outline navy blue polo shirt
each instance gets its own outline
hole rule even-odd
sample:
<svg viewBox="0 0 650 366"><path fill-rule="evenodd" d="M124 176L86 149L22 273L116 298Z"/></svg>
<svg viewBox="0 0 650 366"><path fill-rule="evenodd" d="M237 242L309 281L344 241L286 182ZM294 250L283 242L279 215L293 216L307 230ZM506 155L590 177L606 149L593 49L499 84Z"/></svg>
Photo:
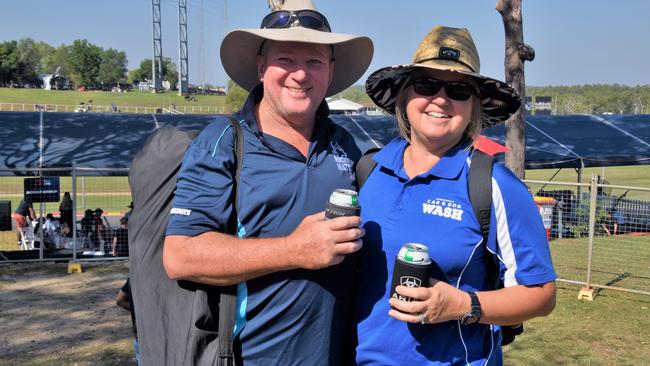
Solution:
<svg viewBox="0 0 650 366"><path fill-rule="evenodd" d="M306 157L286 142L259 131L253 110L254 105L261 99L262 89L257 87L250 95L242 111L234 117L240 120L244 136L244 157L241 177L238 219L240 223L239 235L243 237L276 237L289 235L306 216L323 210L331 192L338 188L354 189L355 180L352 165L360 156L360 152L349 133L329 120L327 106L323 101L317 113L316 125ZM240 307L236 326L243 360L245 365L340 365L343 349L350 345L349 333L354 271L351 257L339 265L315 271L297 270L279 272L253 279L239 285L238 300ZM207 231L219 231L224 232L233 209L232 194L234 174L233 147L234 137L225 117L207 126L188 149L179 175L176 193L166 235L194 236Z"/></svg>
<svg viewBox="0 0 650 366"><path fill-rule="evenodd" d="M443 365L458 364L469 365L500 364L502 360L499 327L481 324L465 326L456 321L434 324L411 324L394 319L388 315L390 290L394 261L401 246L406 243L419 243L427 246L433 263L431 276L466 291L478 291L491 289L487 276L481 232L469 198L467 184L471 150L465 142L453 148L429 171L410 179L404 170L403 154L408 142L398 138L387 145L374 158L378 164L361 189L360 196L361 214L366 233L360 257L361 267L357 302L358 332L357 362L361 365ZM526 186L501 164L496 164L492 175L493 207L487 249L498 255L504 272L505 286L540 284L555 280L548 244L540 216Z"/></svg>

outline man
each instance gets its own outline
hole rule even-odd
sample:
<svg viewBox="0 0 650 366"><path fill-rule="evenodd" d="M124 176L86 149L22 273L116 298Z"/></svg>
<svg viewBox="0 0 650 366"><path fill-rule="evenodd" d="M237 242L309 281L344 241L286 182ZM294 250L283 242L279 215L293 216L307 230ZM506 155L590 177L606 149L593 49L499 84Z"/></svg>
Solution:
<svg viewBox="0 0 650 366"><path fill-rule="evenodd" d="M226 121L217 121L206 128L187 151L180 173L163 252L163 263L170 278L220 286L238 284L238 310L235 329L237 356L246 365L337 365L347 362L344 351L350 344L349 317L355 270L350 255L361 248L360 217L344 217L325 221L323 208L331 192L338 188L354 189L353 163L361 156L350 134L327 119L328 109L324 98L346 89L364 73L371 60L373 48L370 38L332 33L324 16L316 12L311 0L288 0L280 11L270 13L263 20L261 29L234 30L226 36L221 47L222 64L231 79L251 92L243 108L235 117L241 122L244 140L244 158L236 217L241 238L223 233L231 221L234 160L233 138Z"/></svg>
<svg viewBox="0 0 650 366"><path fill-rule="evenodd" d="M29 199L24 199L20 201L18 206L14 212L13 217L16 223L18 245L22 244L22 239L25 234L25 229L29 224L29 223L36 218L32 203Z"/></svg>

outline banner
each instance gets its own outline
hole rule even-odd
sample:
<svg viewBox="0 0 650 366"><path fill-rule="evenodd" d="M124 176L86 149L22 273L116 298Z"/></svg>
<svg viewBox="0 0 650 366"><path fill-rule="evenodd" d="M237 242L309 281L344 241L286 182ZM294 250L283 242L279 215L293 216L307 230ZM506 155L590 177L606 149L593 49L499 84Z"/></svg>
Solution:
<svg viewBox="0 0 650 366"><path fill-rule="evenodd" d="M58 202L60 199L60 177L38 177L36 178L24 178L24 199L33 202Z"/></svg>

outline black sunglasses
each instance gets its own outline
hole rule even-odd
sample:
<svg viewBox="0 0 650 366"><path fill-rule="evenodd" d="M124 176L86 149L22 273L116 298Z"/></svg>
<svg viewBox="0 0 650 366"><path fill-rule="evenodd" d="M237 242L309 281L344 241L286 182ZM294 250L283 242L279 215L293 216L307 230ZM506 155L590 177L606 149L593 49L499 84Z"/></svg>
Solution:
<svg viewBox="0 0 650 366"><path fill-rule="evenodd" d="M281 10L272 12L263 18L260 28L284 28L296 26L295 21L297 21L300 26L311 29L331 32L330 26L324 15L312 10L305 10L291 11Z"/></svg>
<svg viewBox="0 0 650 366"><path fill-rule="evenodd" d="M476 87L468 83L462 82L451 82L443 81L429 77L419 77L412 80L411 83L415 92L420 95L425 96L433 96L437 94L443 86L444 87L446 95L453 100L462 101L466 101L473 95L479 96L479 92Z"/></svg>

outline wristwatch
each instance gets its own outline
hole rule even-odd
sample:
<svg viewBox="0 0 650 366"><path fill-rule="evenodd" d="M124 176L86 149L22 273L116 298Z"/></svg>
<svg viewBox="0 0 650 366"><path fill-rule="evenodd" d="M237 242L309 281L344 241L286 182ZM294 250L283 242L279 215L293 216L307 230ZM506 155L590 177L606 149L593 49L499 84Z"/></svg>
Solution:
<svg viewBox="0 0 650 366"><path fill-rule="evenodd" d="M460 320L461 324L465 325L469 325L473 324L478 323L482 315L482 311L480 302L478 296L473 292L467 292L471 300L471 310L463 315Z"/></svg>

